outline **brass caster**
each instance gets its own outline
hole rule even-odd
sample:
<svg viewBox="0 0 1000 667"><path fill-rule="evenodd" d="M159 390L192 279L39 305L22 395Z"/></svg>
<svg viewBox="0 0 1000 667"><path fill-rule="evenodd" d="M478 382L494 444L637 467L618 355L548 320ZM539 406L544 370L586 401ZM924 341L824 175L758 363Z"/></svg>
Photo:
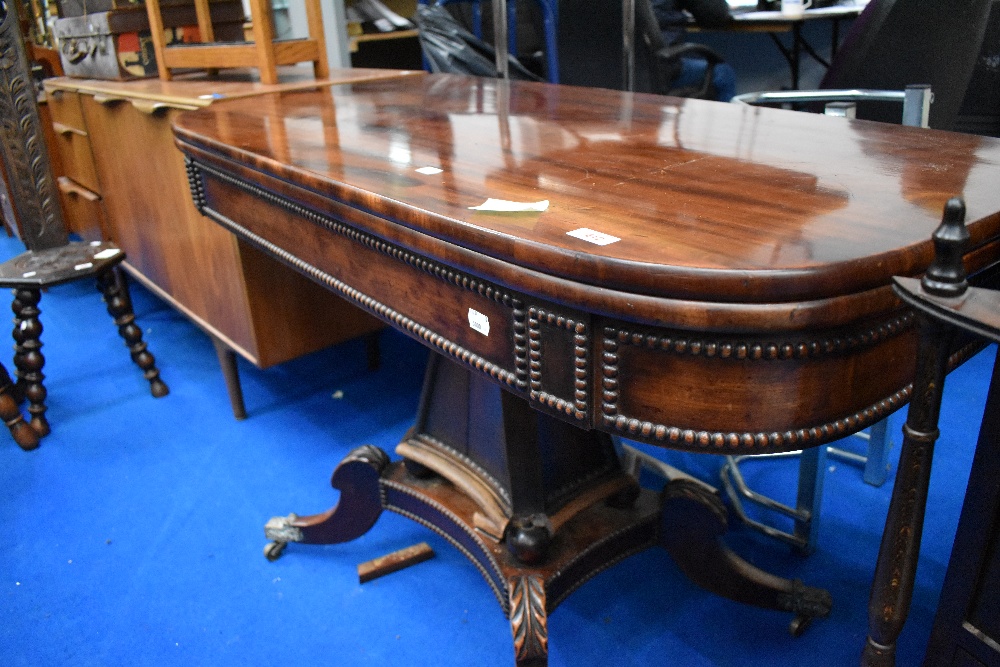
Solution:
<svg viewBox="0 0 1000 667"><path fill-rule="evenodd" d="M806 631L813 621L813 616L797 615L790 623L788 629L789 633L794 637L798 638Z"/></svg>
<svg viewBox="0 0 1000 667"><path fill-rule="evenodd" d="M272 541L265 546L263 552L268 561L273 562L280 558L288 542L278 541Z"/></svg>

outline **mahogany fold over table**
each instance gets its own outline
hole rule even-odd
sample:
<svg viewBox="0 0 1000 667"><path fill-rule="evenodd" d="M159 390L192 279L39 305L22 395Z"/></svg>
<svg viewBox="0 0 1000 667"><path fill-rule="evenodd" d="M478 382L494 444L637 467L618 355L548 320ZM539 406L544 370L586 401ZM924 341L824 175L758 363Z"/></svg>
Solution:
<svg viewBox="0 0 1000 667"><path fill-rule="evenodd" d="M509 615L519 664L543 664L547 655L547 613L592 575L634 553L661 543L696 582L727 597L812 618L830 610L827 592L761 572L724 547L725 510L717 497L696 483L675 480L657 496L621 469L615 446L617 436L665 447L720 454L752 454L817 447L873 424L908 401L914 369L915 317L892 293L891 277L921 275L932 259L931 235L950 196L965 198L970 241L964 262L972 275L989 276L1000 250L1000 143L991 139L776 110L579 88L446 76L424 76L280 94L183 114L174 125L178 143L186 156L194 201L207 217L437 351L429 365L417 422L398 447L399 463L374 446L353 451L333 473L340 504L322 515L277 517L266 529L271 539L317 543L347 541L366 532L385 508L401 513L442 533L479 568ZM886 663L907 611L906 572L875 593L870 631ZM910 502L902 519L910 545L919 545L919 513ZM533 205L520 212L482 210L488 198ZM898 554L880 555L892 567Z"/></svg>

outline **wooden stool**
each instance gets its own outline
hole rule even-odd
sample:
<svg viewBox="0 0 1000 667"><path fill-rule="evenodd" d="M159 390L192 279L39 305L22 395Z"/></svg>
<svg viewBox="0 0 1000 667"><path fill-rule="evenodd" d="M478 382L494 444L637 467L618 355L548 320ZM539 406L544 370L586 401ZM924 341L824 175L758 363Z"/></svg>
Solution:
<svg viewBox="0 0 1000 667"><path fill-rule="evenodd" d="M316 78L329 76L320 0L306 0L306 7L309 38L275 41L270 3L265 0L249 0L254 41L245 43L238 42L216 43L209 10L209 0L195 0L195 5L201 43L167 46L159 0L146 0L146 5L159 75L162 80L171 80L171 69L178 68L210 69L251 67L259 69L262 83L273 84L278 83L277 66L312 61Z"/></svg>
<svg viewBox="0 0 1000 667"><path fill-rule="evenodd" d="M0 265L0 287L12 287L14 296L12 307L14 314L14 362L17 378L13 395L28 398L29 424L40 437L50 433L50 427L45 417L47 392L44 386L42 369L45 363L40 338L43 328L39 319L39 303L43 289L87 277L96 277L98 287L104 296L108 310L130 350L132 359L143 371L150 384L152 396L159 398L168 394L169 390L160 378L154 357L147 349L140 327L136 325L125 276L118 267L126 255L112 243L74 243L46 250L26 252ZM0 416L14 429L17 419L4 408L3 376L0 374Z"/></svg>

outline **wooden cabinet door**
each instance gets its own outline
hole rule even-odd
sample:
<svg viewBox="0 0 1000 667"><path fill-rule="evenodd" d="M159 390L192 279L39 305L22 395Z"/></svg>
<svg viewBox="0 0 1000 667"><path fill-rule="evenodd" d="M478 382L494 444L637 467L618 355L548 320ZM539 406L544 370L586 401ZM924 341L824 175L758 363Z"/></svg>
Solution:
<svg viewBox="0 0 1000 667"><path fill-rule="evenodd" d="M170 300L198 323L218 333L241 352L256 361L256 344L247 315L248 303L235 240L228 232L204 219L193 206L182 155L174 146L170 122L181 110L171 108L141 111L127 99L117 98L104 99L84 94L81 99L98 173L105 190L104 203L117 242L127 254L127 262L149 286Z"/></svg>

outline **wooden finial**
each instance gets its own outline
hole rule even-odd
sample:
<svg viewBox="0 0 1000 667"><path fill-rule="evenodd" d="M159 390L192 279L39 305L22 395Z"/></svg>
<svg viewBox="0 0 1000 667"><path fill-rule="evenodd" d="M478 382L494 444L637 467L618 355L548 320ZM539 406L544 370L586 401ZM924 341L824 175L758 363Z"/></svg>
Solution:
<svg viewBox="0 0 1000 667"><path fill-rule="evenodd" d="M934 259L920 282L925 292L938 296L953 297L963 294L968 287L963 261L964 252L969 240L969 234L965 226L965 204L961 198L952 198L946 203L942 222L932 236L935 250Z"/></svg>

